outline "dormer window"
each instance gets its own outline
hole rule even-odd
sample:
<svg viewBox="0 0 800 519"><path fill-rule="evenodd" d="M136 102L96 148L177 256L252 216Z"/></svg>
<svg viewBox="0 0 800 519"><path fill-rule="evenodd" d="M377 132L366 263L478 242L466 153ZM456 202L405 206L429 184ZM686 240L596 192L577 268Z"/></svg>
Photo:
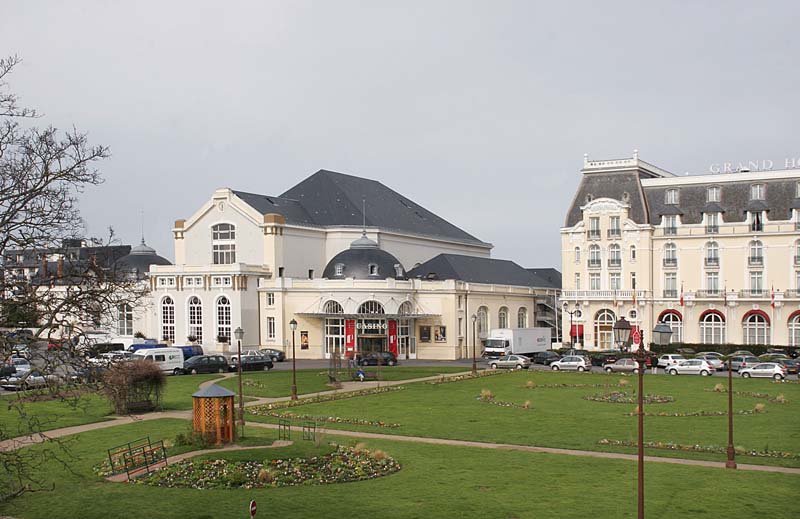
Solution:
<svg viewBox="0 0 800 519"><path fill-rule="evenodd" d="M720 202L720 188L716 186L707 188L707 202Z"/></svg>
<svg viewBox="0 0 800 519"><path fill-rule="evenodd" d="M750 197L751 200L764 200L765 196L765 184L755 184L751 186Z"/></svg>
<svg viewBox="0 0 800 519"><path fill-rule="evenodd" d="M339 263L334 266L336 276L342 276L344 272L345 265L341 263Z"/></svg>
<svg viewBox="0 0 800 519"><path fill-rule="evenodd" d="M665 193L665 204L672 205L677 205L679 200L678 189L668 189Z"/></svg>
<svg viewBox="0 0 800 519"><path fill-rule="evenodd" d="M372 276L377 276L379 273L377 264L369 264L368 269L369 275Z"/></svg>
<svg viewBox="0 0 800 519"><path fill-rule="evenodd" d="M677 217L674 215L662 215L662 221L664 229L664 235L677 235Z"/></svg>

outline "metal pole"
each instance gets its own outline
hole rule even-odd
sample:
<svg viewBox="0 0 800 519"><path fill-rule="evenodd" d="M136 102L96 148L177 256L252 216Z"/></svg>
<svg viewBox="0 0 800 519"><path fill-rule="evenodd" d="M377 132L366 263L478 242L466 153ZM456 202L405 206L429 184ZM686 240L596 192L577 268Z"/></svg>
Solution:
<svg viewBox="0 0 800 519"><path fill-rule="evenodd" d="M644 348L644 333L640 331L640 343L638 353L639 370L638 371L638 404L639 408L638 419L638 515L638 519L644 519L644 436L643 432L644 426L643 419L644 415L643 402L643 387L644 361L646 354Z"/></svg>
<svg viewBox="0 0 800 519"><path fill-rule="evenodd" d="M472 374L475 375L477 374L476 357L476 320L472 320L473 327L472 325L473 330L472 339Z"/></svg>
<svg viewBox="0 0 800 519"><path fill-rule="evenodd" d="M244 421L243 391L242 382L242 368L241 361L242 357L241 352L241 339L237 340L238 345L237 348L238 352L237 363L238 383L239 401L239 438L243 437Z"/></svg>
<svg viewBox="0 0 800 519"><path fill-rule="evenodd" d="M726 468L736 469L737 465L735 459L735 451L733 443L733 412L732 399L733 395L732 384L732 376L731 361L729 357L728 362L728 438L727 455Z"/></svg>
<svg viewBox="0 0 800 519"><path fill-rule="evenodd" d="M298 398L297 394L296 375L296 363L295 340L295 331L296 330L292 329L292 377L291 396L291 400L297 400Z"/></svg>

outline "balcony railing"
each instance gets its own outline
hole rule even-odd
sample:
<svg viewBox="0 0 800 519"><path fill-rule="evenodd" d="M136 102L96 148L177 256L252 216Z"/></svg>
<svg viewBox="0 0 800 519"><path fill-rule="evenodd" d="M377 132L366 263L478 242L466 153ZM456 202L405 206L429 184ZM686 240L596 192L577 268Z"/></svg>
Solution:
<svg viewBox="0 0 800 519"><path fill-rule="evenodd" d="M617 239L621 237L621 229L616 228L612 228L607 230L607 237L610 239Z"/></svg>
<svg viewBox="0 0 800 519"><path fill-rule="evenodd" d="M767 290L759 288L751 289L741 290L739 294L742 297L757 298L761 298L766 297L769 295Z"/></svg>
<svg viewBox="0 0 800 519"><path fill-rule="evenodd" d="M753 232L762 232L763 230L763 224L761 223L751 223L750 226L750 231Z"/></svg>
<svg viewBox="0 0 800 519"><path fill-rule="evenodd" d="M601 231L598 229L591 229L587 231L587 238L590 240L600 240L601 236Z"/></svg>
<svg viewBox="0 0 800 519"><path fill-rule="evenodd" d="M720 262L719 258L718 256L715 256L711 257L706 257L704 261L706 267L718 267Z"/></svg>
<svg viewBox="0 0 800 519"><path fill-rule="evenodd" d="M677 235L677 227L665 227L664 230L664 235Z"/></svg>
<svg viewBox="0 0 800 519"><path fill-rule="evenodd" d="M749 256L748 259L748 265L755 266L759 266L763 265L764 261L764 260L763 256Z"/></svg>
<svg viewBox="0 0 800 519"><path fill-rule="evenodd" d="M666 267L677 267L678 263L677 258L663 258L663 266Z"/></svg>
<svg viewBox="0 0 800 519"><path fill-rule="evenodd" d="M588 262L588 267L591 268L601 268L603 262L599 259L589 259Z"/></svg>
<svg viewBox="0 0 800 519"><path fill-rule="evenodd" d="M706 233L711 234L718 234L719 232L719 226L717 225L707 225L706 228Z"/></svg>
<svg viewBox="0 0 800 519"><path fill-rule="evenodd" d="M679 295L677 290L664 290L663 293L663 297L666 298L675 298Z"/></svg>
<svg viewBox="0 0 800 519"><path fill-rule="evenodd" d="M608 260L608 264L609 268L621 268L622 260L619 258L609 258Z"/></svg>
<svg viewBox="0 0 800 519"><path fill-rule="evenodd" d="M800 298L800 289L791 289L789 290L784 290L783 293L783 297L786 298Z"/></svg>
<svg viewBox="0 0 800 519"><path fill-rule="evenodd" d="M722 289L703 289L695 291L696 297L713 298L722 297Z"/></svg>
<svg viewBox="0 0 800 519"><path fill-rule="evenodd" d="M637 301L642 300L648 296L648 291L642 290L564 290L561 294L561 299L596 300L612 300L616 298L618 300L632 300L634 293Z"/></svg>

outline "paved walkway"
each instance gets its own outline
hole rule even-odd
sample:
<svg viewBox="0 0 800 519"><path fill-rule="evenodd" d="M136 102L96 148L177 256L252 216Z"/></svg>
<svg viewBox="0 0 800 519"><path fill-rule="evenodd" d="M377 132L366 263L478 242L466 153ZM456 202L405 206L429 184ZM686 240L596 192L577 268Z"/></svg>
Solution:
<svg viewBox="0 0 800 519"><path fill-rule="evenodd" d="M620 453L563 449L499 443L494 443L389 434L318 428L317 431L325 434L349 437L478 448L542 453L634 461L638 459L636 455ZM139 421L165 418L190 419L192 412L187 410L149 413L144 415L117 417L107 421L53 430L36 435L16 438L0 442L0 451L17 449L51 439ZM301 395L302 398L381 386L391 386L440 379L441 375L426 377L395 381L386 381L344 382L341 389L331 390ZM653 463L661 463L718 468L725 468L725 463L721 462L650 456L645 456L645 461ZM738 469L743 470L792 474L800 475L800 468L794 468L760 465L738 464ZM251 406L289 400L290 397L271 398L257 397L244 405ZM246 422L246 426L273 429L277 429L279 425L259 422ZM219 381L218 378L201 383L202 388ZM461 375L468 372L447 374L448 377ZM194 457L202 452L186 453ZM236 374L227 374L220 378L228 378ZM220 448L211 451L219 452Z"/></svg>

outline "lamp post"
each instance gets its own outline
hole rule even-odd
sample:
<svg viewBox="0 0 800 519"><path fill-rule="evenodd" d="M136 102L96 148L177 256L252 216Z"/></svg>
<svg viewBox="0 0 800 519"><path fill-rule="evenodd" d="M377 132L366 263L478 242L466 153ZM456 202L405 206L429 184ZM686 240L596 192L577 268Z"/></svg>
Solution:
<svg viewBox="0 0 800 519"><path fill-rule="evenodd" d="M476 355L476 326L477 316L478 315L474 314L471 316L472 326L472 374L477 376Z"/></svg>
<svg viewBox="0 0 800 519"><path fill-rule="evenodd" d="M727 455L726 468L736 469L737 465L735 459L735 452L733 442L733 413L732 398L733 394L732 385L732 377L731 360L729 356L728 361L728 438Z"/></svg>
<svg viewBox="0 0 800 519"><path fill-rule="evenodd" d="M298 398L297 394L296 375L296 364L295 341L295 332L297 328L297 324L296 320L292 319L289 324L292 331L292 377L291 396L291 400L297 400Z"/></svg>
<svg viewBox="0 0 800 519"><path fill-rule="evenodd" d="M573 316L580 311L579 310L580 303L576 303L576 308L570 312L568 303L565 302L563 305L563 311L569 314L570 318L570 348L574 348L573 329L574 329L573 322ZM562 334L563 336L563 331Z"/></svg>
<svg viewBox="0 0 800 519"><path fill-rule="evenodd" d="M234 332L234 335L237 341L237 349L238 353L237 362L238 386L239 399L238 414L239 437L243 437L244 421L243 390L242 387L241 342L245 333L241 327L237 327Z"/></svg>

